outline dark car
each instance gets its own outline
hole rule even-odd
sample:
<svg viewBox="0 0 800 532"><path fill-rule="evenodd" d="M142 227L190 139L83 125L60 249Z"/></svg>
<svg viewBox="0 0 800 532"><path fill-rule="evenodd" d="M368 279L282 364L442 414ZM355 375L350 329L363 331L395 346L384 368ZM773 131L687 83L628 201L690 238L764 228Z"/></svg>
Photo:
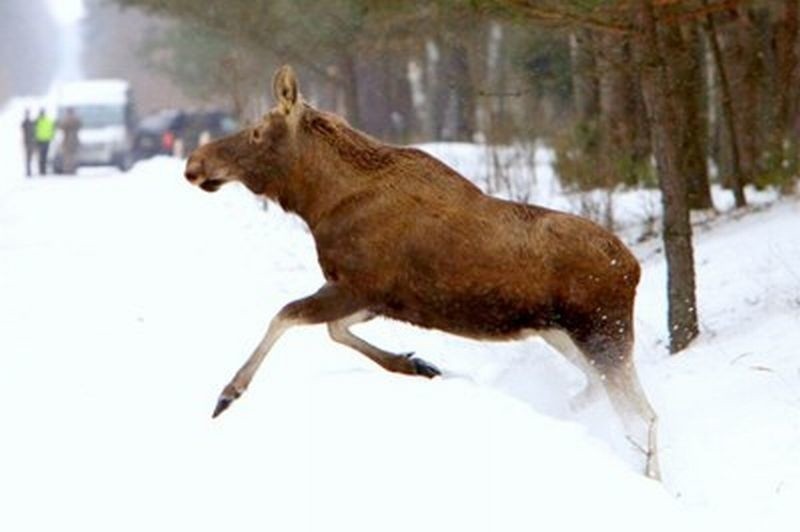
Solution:
<svg viewBox="0 0 800 532"><path fill-rule="evenodd" d="M136 160L144 159L158 155L170 155L185 156L199 146L202 142L222 137L237 131L238 125L235 119L228 113L221 111L188 112L179 110L163 110L141 119L134 138L133 145L133 152Z"/></svg>

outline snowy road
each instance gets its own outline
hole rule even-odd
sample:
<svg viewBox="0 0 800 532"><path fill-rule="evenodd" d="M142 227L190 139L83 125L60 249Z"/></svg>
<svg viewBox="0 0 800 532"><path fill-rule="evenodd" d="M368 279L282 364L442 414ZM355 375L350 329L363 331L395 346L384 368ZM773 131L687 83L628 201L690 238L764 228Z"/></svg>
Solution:
<svg viewBox="0 0 800 532"><path fill-rule="evenodd" d="M637 310L638 352L643 378L661 414L665 489L634 474L605 402L576 415L568 410L569 397L583 384L578 374L539 343L486 345L382 321L359 328L367 338L397 351L415 351L451 373L451 377L429 381L385 373L358 355L329 341L322 327L291 331L278 343L245 397L214 423L209 417L218 392L259 339L270 316L289 300L307 294L320 285L312 243L299 222L272 207L265 213L243 189L231 188L210 196L183 183L181 161L159 159L139 165L130 173L30 180L1 190L0 201L0 530L459 530L585 530L588 526L621 530L686 529L685 519L702 528L703 518L731 521L743 530L794 530L800 493L800 384L795 353L800 341L796 296L800 291L800 252L795 235L799 204L790 202L700 235L698 256L704 337L680 359L668 359L663 353L663 265L656 259L647 262Z"/></svg>

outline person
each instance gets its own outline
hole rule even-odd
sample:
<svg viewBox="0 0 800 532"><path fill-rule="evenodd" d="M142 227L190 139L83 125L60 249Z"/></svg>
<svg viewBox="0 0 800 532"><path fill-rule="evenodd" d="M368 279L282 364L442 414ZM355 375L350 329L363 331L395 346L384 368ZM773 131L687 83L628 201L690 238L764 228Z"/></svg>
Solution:
<svg viewBox="0 0 800 532"><path fill-rule="evenodd" d="M55 135L55 123L51 118L47 116L45 111L42 107L39 112L35 125L35 137L38 148L39 170L40 175L45 175L47 171L47 157L50 143Z"/></svg>
<svg viewBox="0 0 800 532"><path fill-rule="evenodd" d="M26 176L31 178L32 174L31 166L33 157L36 147L35 124L31 118L29 109L25 109L24 118L21 125L22 131L25 154L26 170Z"/></svg>
<svg viewBox="0 0 800 532"><path fill-rule="evenodd" d="M58 126L63 132L63 140L61 145L62 163L64 174L73 174L77 171L78 161L77 159L79 146L79 131L82 125L81 121L76 114L74 108L71 107L66 110L64 117L59 121Z"/></svg>

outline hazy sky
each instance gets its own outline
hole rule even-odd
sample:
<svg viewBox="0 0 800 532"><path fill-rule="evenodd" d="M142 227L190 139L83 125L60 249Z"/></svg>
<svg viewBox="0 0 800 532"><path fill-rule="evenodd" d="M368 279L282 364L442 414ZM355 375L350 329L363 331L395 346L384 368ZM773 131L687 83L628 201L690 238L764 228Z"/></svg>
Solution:
<svg viewBox="0 0 800 532"><path fill-rule="evenodd" d="M46 0L54 19L60 24L64 25L68 25L77 21L84 16L84 9L83 0Z"/></svg>
<svg viewBox="0 0 800 532"><path fill-rule="evenodd" d="M58 32L58 54L57 67L52 77L52 81L72 81L82 79L83 71L81 64L81 36L80 29L77 23L85 14L83 0L47 0L46 3L56 23L60 25L62 30Z"/></svg>

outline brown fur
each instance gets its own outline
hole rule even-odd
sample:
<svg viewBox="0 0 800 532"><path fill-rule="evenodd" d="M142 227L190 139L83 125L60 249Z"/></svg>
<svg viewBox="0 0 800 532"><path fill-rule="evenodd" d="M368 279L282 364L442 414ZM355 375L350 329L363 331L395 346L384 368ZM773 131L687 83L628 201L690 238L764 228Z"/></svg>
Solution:
<svg viewBox="0 0 800 532"><path fill-rule="evenodd" d="M198 186L211 181L212 189L227 181L239 180L253 192L271 199L306 220L316 243L319 263L341 309L321 315L300 304L291 316L303 315L307 322L331 322L357 310L473 338L492 340L510 340L522 337L528 330L558 330L565 332L603 377L631 366L634 298L641 271L635 258L616 236L590 221L569 214L489 197L451 168L420 150L387 145L349 127L342 119L304 104L293 87L297 101L282 96L293 93L278 86L295 82L278 73L275 91L279 104L258 126L199 148L187 164L187 178ZM393 358L390 369L413 373L410 367Z"/></svg>

